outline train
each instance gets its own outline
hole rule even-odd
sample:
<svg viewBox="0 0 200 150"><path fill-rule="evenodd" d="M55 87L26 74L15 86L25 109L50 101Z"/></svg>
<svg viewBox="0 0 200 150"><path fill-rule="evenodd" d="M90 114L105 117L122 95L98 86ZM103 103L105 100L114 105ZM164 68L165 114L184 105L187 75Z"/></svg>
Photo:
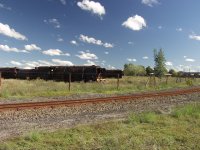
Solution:
<svg viewBox="0 0 200 150"><path fill-rule="evenodd" d="M124 75L122 70L114 69L116 70L111 70L100 67L100 66L93 65L91 66L44 66L36 67L33 69L23 69L15 67L11 68L0 68L1 77L5 79L16 79L27 80L42 79L47 81L48 80L69 82L78 82L82 81L86 82L93 81L97 81L98 79L113 78L120 78Z"/></svg>

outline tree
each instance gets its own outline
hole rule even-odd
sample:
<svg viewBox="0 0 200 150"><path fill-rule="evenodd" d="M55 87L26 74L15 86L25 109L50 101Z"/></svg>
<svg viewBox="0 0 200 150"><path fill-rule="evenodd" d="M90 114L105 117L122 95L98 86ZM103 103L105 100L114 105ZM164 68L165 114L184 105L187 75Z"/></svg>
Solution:
<svg viewBox="0 0 200 150"><path fill-rule="evenodd" d="M161 48L158 52L155 48L154 53L154 58L155 64L154 71L156 76L162 78L160 77L164 76L165 73L167 73L167 70L165 66L166 59L165 58L163 50Z"/></svg>
<svg viewBox="0 0 200 150"><path fill-rule="evenodd" d="M170 69L169 71L170 75L171 73L173 77L177 76L178 74L174 69Z"/></svg>
<svg viewBox="0 0 200 150"><path fill-rule="evenodd" d="M154 72L154 70L149 66L147 67L146 68L146 75L151 75L149 74Z"/></svg>
<svg viewBox="0 0 200 150"><path fill-rule="evenodd" d="M129 63L131 64L125 64L124 67L124 74L127 76L144 76L146 73L145 67L141 65L137 65L133 64Z"/></svg>

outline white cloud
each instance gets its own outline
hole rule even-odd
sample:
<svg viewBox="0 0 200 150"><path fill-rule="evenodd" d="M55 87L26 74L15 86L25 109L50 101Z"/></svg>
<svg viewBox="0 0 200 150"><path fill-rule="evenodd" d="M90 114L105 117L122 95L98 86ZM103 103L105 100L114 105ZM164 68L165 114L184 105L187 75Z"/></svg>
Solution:
<svg viewBox="0 0 200 150"><path fill-rule="evenodd" d="M193 34L195 35L189 35L189 38L195 40L200 41L200 35L197 35Z"/></svg>
<svg viewBox="0 0 200 150"><path fill-rule="evenodd" d="M80 53L79 51L80 55L75 55L81 59L87 60L98 59L98 58L95 54L88 52L80 51Z"/></svg>
<svg viewBox="0 0 200 150"><path fill-rule="evenodd" d="M18 52L27 53L27 51L25 50L19 50L18 48L14 48L10 47L7 45L0 45L0 50L2 50L6 52L15 52L20 53Z"/></svg>
<svg viewBox="0 0 200 150"><path fill-rule="evenodd" d="M169 61L168 61L164 64L167 66L173 66L173 63Z"/></svg>
<svg viewBox="0 0 200 150"><path fill-rule="evenodd" d="M62 42L65 41L61 38L58 38L57 40L58 42Z"/></svg>
<svg viewBox="0 0 200 150"><path fill-rule="evenodd" d="M104 46L106 48L112 48L115 46L113 44L109 43L105 42L107 43L104 43L100 40L98 40L92 37L89 37L85 35L81 34L79 38L82 42L87 42L85 43L93 44L101 46Z"/></svg>
<svg viewBox="0 0 200 150"><path fill-rule="evenodd" d="M74 40L70 41L70 43L74 45L78 45L78 43Z"/></svg>
<svg viewBox="0 0 200 150"><path fill-rule="evenodd" d="M44 60L38 60L38 61L41 67L42 66L53 66L56 65L52 63Z"/></svg>
<svg viewBox="0 0 200 150"><path fill-rule="evenodd" d="M31 61L27 61L23 60L22 63L20 61L19 63L23 64L20 66L25 69L30 69L41 66L55 66L55 64L51 62L49 62L45 60Z"/></svg>
<svg viewBox="0 0 200 150"><path fill-rule="evenodd" d="M5 4L0 3L0 8L8 10L13 10L11 8L4 5Z"/></svg>
<svg viewBox="0 0 200 150"><path fill-rule="evenodd" d="M94 14L101 16L105 15L106 13L104 6L103 6L98 2L96 2L88 0L84 0L81 2L77 2L77 5L83 10L89 11Z"/></svg>
<svg viewBox="0 0 200 150"><path fill-rule="evenodd" d="M83 65L87 66L96 65L95 62L91 61L92 60L87 60L87 63Z"/></svg>
<svg viewBox="0 0 200 150"><path fill-rule="evenodd" d="M128 43L129 45L133 45L135 43L130 41Z"/></svg>
<svg viewBox="0 0 200 150"><path fill-rule="evenodd" d="M163 27L162 26L158 26L158 29L162 29Z"/></svg>
<svg viewBox="0 0 200 150"><path fill-rule="evenodd" d="M113 48L114 46L114 45L109 43L105 43L102 45L106 48Z"/></svg>
<svg viewBox="0 0 200 150"><path fill-rule="evenodd" d="M27 45L23 46L25 47L25 50L30 51L37 50L41 50L41 48L34 44L29 44L31 45Z"/></svg>
<svg viewBox="0 0 200 150"><path fill-rule="evenodd" d="M59 65L63 66L61 65L66 66L73 66L74 64L72 62L68 61L66 61L58 59L52 59L52 62L57 63L55 64Z"/></svg>
<svg viewBox="0 0 200 150"><path fill-rule="evenodd" d="M16 66L22 66L22 63L15 61L11 61L10 63Z"/></svg>
<svg viewBox="0 0 200 150"><path fill-rule="evenodd" d="M187 58L186 57L185 61L190 62L195 62L195 59Z"/></svg>
<svg viewBox="0 0 200 150"><path fill-rule="evenodd" d="M20 40L27 40L27 38L23 35L18 32L17 33L14 29L10 28L10 26L6 24L0 23L0 34L2 34L6 36L14 38Z"/></svg>
<svg viewBox="0 0 200 150"><path fill-rule="evenodd" d="M187 56L182 56L185 58L187 58Z"/></svg>
<svg viewBox="0 0 200 150"><path fill-rule="evenodd" d="M107 52L103 52L107 55L110 53L106 51Z"/></svg>
<svg viewBox="0 0 200 150"><path fill-rule="evenodd" d="M134 59L128 58L126 59L130 62L136 62L138 60Z"/></svg>
<svg viewBox="0 0 200 150"><path fill-rule="evenodd" d="M145 56L141 58L145 59L149 59L149 57L147 56Z"/></svg>
<svg viewBox="0 0 200 150"><path fill-rule="evenodd" d="M136 14L135 16L129 17L126 21L122 23L122 27L123 26L132 30L137 31L141 30L142 29L147 26L145 19L143 17Z"/></svg>
<svg viewBox="0 0 200 150"><path fill-rule="evenodd" d="M178 28L175 30L180 32L184 30L181 28Z"/></svg>
<svg viewBox="0 0 200 150"><path fill-rule="evenodd" d="M51 18L53 19L44 20L45 24L46 23L52 24L55 28L60 28L61 26L59 21L57 20L59 19Z"/></svg>
<svg viewBox="0 0 200 150"><path fill-rule="evenodd" d="M66 0L60 0L60 2L64 5L66 5Z"/></svg>
<svg viewBox="0 0 200 150"><path fill-rule="evenodd" d="M110 65L108 65L108 69L116 69L114 66Z"/></svg>
<svg viewBox="0 0 200 150"><path fill-rule="evenodd" d="M59 56L63 55L70 56L70 54L68 53L63 53L61 50L57 49L51 49L41 52L46 55L55 56Z"/></svg>
<svg viewBox="0 0 200 150"><path fill-rule="evenodd" d="M153 7L153 5L159 4L158 0L142 0L142 4L144 4L150 7Z"/></svg>
<svg viewBox="0 0 200 150"><path fill-rule="evenodd" d="M39 62L35 61L24 61L25 65L24 63L24 68L29 69L36 67L41 66Z"/></svg>

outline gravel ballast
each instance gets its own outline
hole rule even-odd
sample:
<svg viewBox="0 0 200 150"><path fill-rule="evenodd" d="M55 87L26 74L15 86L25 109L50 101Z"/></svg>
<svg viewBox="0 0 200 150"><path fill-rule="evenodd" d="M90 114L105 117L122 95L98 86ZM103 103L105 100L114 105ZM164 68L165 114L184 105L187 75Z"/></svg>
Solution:
<svg viewBox="0 0 200 150"><path fill-rule="evenodd" d="M189 103L200 102L200 93L190 94L185 95L162 97L150 98L138 99L120 102L103 103L89 104L84 104L75 106L65 107L46 108L15 111L0 112L0 140L4 140L10 138L21 135L34 130L39 130L53 131L57 129L64 128L74 127L75 125L82 124L95 123L105 121L112 119L122 119L127 116L131 112L155 111L162 113L170 113L172 107L188 104Z"/></svg>

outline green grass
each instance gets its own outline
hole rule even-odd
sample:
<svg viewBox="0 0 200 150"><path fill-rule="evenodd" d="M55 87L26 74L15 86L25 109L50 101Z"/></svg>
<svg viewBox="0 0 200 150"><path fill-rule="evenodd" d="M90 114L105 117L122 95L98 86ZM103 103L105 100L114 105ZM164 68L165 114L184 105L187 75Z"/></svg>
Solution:
<svg viewBox="0 0 200 150"><path fill-rule="evenodd" d="M40 150L62 150L92 149L115 150L124 149L122 150L145 149L150 150L159 149L168 150L175 149L186 150L190 149L195 150L200 150L200 104L192 104L186 106L177 108L170 114L158 114L154 112L147 112L139 114L131 114L126 120L92 125L85 125L70 129L62 130L50 133L44 133L32 132L22 137L10 140L0 144L0 150L21 150L25 149Z"/></svg>
<svg viewBox="0 0 200 150"><path fill-rule="evenodd" d="M39 80L34 80L30 81L24 80L2 80L2 85L0 89L0 99L19 98L43 97L60 96L64 96L74 94L95 93L106 94L125 93L143 91L161 90L166 89L175 88L186 87L194 85L200 85L200 79L197 79L194 81L187 82L185 81L178 83L175 82L176 78L170 78L168 84L164 83L167 81L163 78L160 82L160 79L156 79L157 85L155 88L152 86L146 86L147 81L149 77L123 77L120 81L119 85L119 89L117 89L117 79L109 79L104 83L96 83L98 82L86 83L82 82L78 83L77 82L71 83L71 90L69 93L68 88L68 83Z"/></svg>

